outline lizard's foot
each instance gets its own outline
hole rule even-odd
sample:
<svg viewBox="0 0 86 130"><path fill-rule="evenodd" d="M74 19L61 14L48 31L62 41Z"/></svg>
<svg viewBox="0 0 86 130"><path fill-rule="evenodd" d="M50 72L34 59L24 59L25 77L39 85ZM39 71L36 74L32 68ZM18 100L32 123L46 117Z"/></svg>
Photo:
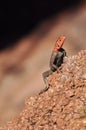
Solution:
<svg viewBox="0 0 86 130"><path fill-rule="evenodd" d="M50 88L48 87L50 86L46 87L42 90L39 92L39 95L45 92Z"/></svg>

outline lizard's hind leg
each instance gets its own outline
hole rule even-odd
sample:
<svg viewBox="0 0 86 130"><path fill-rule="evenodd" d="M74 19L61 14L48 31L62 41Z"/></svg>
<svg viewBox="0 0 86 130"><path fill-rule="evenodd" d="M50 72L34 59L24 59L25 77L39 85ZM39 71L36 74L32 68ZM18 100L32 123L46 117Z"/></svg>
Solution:
<svg viewBox="0 0 86 130"><path fill-rule="evenodd" d="M52 70L49 70L47 71L43 73L42 72L43 79L45 83L46 87L45 86L46 90L49 86L49 82L48 84L47 76L48 78L50 74L51 75L53 73Z"/></svg>

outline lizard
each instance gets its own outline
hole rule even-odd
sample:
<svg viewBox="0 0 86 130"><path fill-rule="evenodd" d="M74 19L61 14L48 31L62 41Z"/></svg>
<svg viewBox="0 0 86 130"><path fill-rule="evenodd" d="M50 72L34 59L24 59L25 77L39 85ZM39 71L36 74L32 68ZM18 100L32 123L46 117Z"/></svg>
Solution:
<svg viewBox="0 0 86 130"><path fill-rule="evenodd" d="M49 74L50 75L54 72L60 67L63 62L64 57L66 56L66 52L62 47L64 43L65 39L65 38L66 37L62 36L58 38L54 46L54 48L51 55L50 61L50 65L48 66L50 66L50 70L46 71L42 73L43 79L45 83L46 86L44 90L43 88L43 91L39 92L42 93L44 91L48 90L49 86L49 84L47 78L48 76L49 78Z"/></svg>

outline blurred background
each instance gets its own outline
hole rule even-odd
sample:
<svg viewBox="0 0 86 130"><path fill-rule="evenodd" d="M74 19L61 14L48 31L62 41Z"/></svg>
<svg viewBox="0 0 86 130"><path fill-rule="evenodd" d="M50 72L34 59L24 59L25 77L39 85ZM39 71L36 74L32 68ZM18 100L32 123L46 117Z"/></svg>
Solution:
<svg viewBox="0 0 86 130"><path fill-rule="evenodd" d="M30 0L28 1L8 1L4 2L4 1L0 2L0 125L4 125L6 122L11 120L18 115L23 108L24 104L24 99L28 96L33 96L45 87L45 85L42 78L42 73L47 70L49 69L49 61L53 47L55 42L59 36L64 35L66 36L66 40L64 46L68 56L76 54L81 50L86 48L86 42L85 44L86 38L86 4L85 0L49 0L46 1L42 0Z"/></svg>

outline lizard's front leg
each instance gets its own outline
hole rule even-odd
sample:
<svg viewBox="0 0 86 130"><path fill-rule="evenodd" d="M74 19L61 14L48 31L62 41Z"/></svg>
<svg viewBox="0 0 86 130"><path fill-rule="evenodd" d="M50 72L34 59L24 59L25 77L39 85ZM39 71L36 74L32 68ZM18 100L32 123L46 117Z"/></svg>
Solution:
<svg viewBox="0 0 86 130"><path fill-rule="evenodd" d="M51 70L49 70L47 71L42 74L44 82L45 82L46 88L50 87L49 86L49 84L47 78L48 76L49 78L49 74L50 75L54 72Z"/></svg>
<svg viewBox="0 0 86 130"><path fill-rule="evenodd" d="M45 88L38 94L41 94L46 91L47 91L49 87L49 83L48 82L47 77L49 77L49 75L50 75L54 72L51 70L49 70L43 73L42 74L45 85Z"/></svg>

